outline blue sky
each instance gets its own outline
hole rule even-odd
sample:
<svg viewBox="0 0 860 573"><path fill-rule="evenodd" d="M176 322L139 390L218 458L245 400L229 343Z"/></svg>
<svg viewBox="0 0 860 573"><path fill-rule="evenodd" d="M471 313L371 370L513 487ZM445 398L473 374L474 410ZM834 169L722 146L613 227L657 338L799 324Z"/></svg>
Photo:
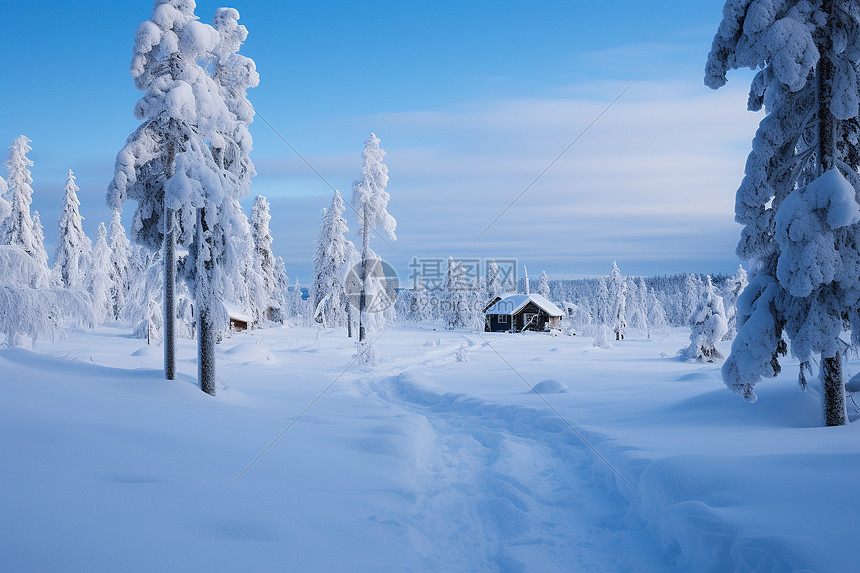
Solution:
<svg viewBox="0 0 860 573"><path fill-rule="evenodd" d="M733 221L733 199L759 116L744 111L749 74L736 74L725 89L715 93L702 86L703 63L720 18L721 3L711 1L497 2L306 2L233 1L250 33L242 52L256 61L262 84L248 93L257 111L349 200L352 181L360 174L362 142L373 130L388 153L390 212L398 219L398 241L389 246L377 240L374 248L404 275L412 258L448 257L513 259L555 277L606 274L615 259L624 273L731 272L738 264L733 252L740 228ZM135 29L152 14L150 1L63 3L51 1L8 5L0 25L0 61L4 62L4 87L0 92L0 145L7 147L22 132L33 140L34 207L41 213L50 255L66 170L76 171L86 231L93 236L98 222L110 217L103 200L116 153L138 124L131 113L138 96L128 71ZM308 280L319 213L333 193L261 119L252 125L258 174L245 206L259 193L271 200L275 253L284 257L291 279ZM629 84L633 86L550 170L473 245L474 238ZM221 2L198 2L197 14L208 23ZM123 214L128 223L133 204Z"/></svg>

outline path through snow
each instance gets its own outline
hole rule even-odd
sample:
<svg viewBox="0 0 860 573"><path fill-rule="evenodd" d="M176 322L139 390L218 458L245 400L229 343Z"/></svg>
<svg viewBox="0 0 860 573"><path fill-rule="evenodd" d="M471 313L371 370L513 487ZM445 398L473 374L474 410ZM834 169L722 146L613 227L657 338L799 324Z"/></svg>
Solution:
<svg viewBox="0 0 860 573"><path fill-rule="evenodd" d="M431 346L433 354L416 367L393 360L388 370L402 373L364 383L364 394L424 418L431 433L418 475L416 508L407 522L416 532L427 570L498 571L672 571L674 555L661 555L657 538L628 514L627 502L616 493L608 491L604 478L593 475L594 454L548 407L501 406L462 394L434 394L413 383L436 365L456 361L458 345L449 341L447 350ZM468 336L462 346L475 350L487 346Z"/></svg>

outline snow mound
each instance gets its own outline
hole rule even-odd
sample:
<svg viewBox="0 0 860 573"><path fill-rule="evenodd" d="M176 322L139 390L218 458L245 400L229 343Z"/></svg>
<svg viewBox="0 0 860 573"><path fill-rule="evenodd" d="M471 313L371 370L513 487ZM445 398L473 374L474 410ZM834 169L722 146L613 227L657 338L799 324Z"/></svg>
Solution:
<svg viewBox="0 0 860 573"><path fill-rule="evenodd" d="M242 343L226 350L224 354L229 357L232 361L245 364L246 363L278 364L278 360L271 354L265 346L259 344L249 343Z"/></svg>
<svg viewBox="0 0 860 573"><path fill-rule="evenodd" d="M148 345L142 347L135 351L131 353L131 356L138 357L144 357L160 355L163 353L163 349L158 346Z"/></svg>
<svg viewBox="0 0 860 573"><path fill-rule="evenodd" d="M563 393L568 392L568 386L562 382L554 379L547 379L540 382L534 386L534 391L539 394L546 394Z"/></svg>
<svg viewBox="0 0 860 573"><path fill-rule="evenodd" d="M677 378L678 381L683 381L712 380L718 380L719 378L715 375L704 372L694 372L685 374Z"/></svg>

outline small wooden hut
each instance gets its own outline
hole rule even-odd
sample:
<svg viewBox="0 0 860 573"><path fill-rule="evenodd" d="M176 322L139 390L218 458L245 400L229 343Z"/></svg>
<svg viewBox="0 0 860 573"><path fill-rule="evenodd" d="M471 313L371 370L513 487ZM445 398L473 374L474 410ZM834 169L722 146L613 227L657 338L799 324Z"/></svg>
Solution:
<svg viewBox="0 0 860 573"><path fill-rule="evenodd" d="M497 297L484 309L486 332L502 332L545 331L559 327L564 312L544 297L538 294L521 294L515 293Z"/></svg>
<svg viewBox="0 0 860 573"><path fill-rule="evenodd" d="M241 311L235 304L228 302L223 302L224 307L228 314L229 318L229 324L232 331L239 332L247 330L253 321L250 316Z"/></svg>

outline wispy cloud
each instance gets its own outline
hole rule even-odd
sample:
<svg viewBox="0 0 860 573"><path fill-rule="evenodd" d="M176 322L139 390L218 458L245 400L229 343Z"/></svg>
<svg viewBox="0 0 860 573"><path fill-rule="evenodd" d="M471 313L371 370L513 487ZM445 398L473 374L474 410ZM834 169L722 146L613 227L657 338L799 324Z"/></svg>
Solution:
<svg viewBox="0 0 860 573"><path fill-rule="evenodd" d="M733 200L759 116L745 111L746 92L736 89L713 92L683 82L639 83L536 184L467 254L466 245L553 159L612 98L611 84L603 84L604 97L536 98L465 104L442 110L422 110L342 120L373 127L388 151L390 210L398 220L398 240L393 251L380 247L380 252L403 270L412 256L492 256L518 258L557 275L600 273L613 260L625 261L635 273L658 273L678 270L729 271L737 264L733 255L739 229L733 222ZM290 218L290 266L308 268L319 209L328 202L323 189L306 221L294 211ZM328 169L347 186L358 174L360 145L357 141L355 155L307 157L319 169ZM262 166L266 177L288 179L302 173L293 159ZM294 206L301 210L309 204L304 200ZM281 231L275 212L274 232Z"/></svg>

